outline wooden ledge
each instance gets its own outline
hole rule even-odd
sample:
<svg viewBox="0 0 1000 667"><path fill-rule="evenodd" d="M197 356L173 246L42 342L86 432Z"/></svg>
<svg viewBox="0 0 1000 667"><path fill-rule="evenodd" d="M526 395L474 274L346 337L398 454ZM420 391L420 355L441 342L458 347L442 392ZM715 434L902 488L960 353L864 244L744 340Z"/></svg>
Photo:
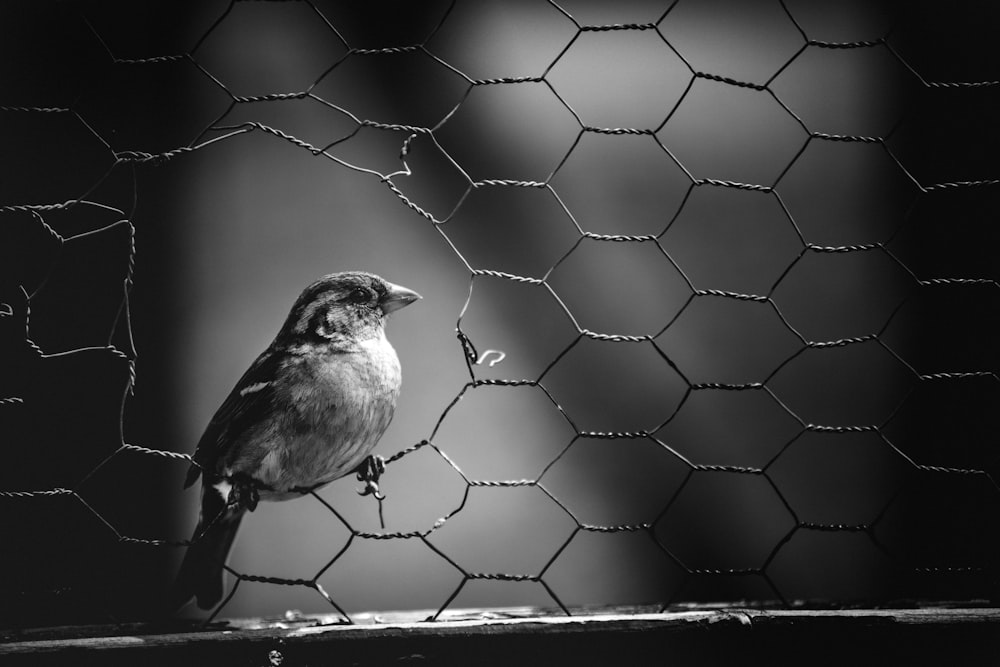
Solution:
<svg viewBox="0 0 1000 667"><path fill-rule="evenodd" d="M226 621L202 629L185 622L180 628L144 624L17 631L5 633L5 643L0 644L0 664L7 665L192 665L272 667L298 667L308 665L520 665L709 664L737 662L744 664L864 664L889 658L901 665L996 659L1000 656L1000 608L929 607L901 609L765 609L728 607L654 613L636 607L633 613L587 610L573 616L538 615L538 610L523 609L453 612L444 620L426 622L427 613L360 614L352 626L333 616L288 615L281 619L253 619Z"/></svg>

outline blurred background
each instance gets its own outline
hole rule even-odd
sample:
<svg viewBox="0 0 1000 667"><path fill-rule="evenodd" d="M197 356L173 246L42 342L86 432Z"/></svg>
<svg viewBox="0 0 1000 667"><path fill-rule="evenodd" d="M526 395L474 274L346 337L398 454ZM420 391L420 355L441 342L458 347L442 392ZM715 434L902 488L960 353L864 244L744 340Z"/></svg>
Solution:
<svg viewBox="0 0 1000 667"><path fill-rule="evenodd" d="M197 517L198 492L181 488L187 461L120 446L190 454L206 424L247 366L270 342L302 287L325 273L351 269L371 271L421 292L424 300L394 316L388 331L403 366L404 384L395 419L376 451L386 457L419 445L390 464L383 479L385 529L376 502L347 477L312 497L261 506L246 520L229 566L241 575L317 581L337 607L311 586L243 581L219 613L233 617L317 612L490 607L732 602L834 604L996 597L997 458L987 420L997 406L996 127L998 63L987 36L997 11L979 6L789 1L459 2L424 3L276 2L195 3L15 2L0 7L0 250L2 353L0 431L7 454L0 515L10 542L3 574L4 625L100 622L157 616Z"/></svg>

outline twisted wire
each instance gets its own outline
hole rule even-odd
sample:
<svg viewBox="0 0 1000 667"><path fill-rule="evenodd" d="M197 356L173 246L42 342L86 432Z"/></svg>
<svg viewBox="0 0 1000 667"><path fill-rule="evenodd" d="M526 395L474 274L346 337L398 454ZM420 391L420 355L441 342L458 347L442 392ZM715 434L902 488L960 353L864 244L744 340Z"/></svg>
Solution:
<svg viewBox="0 0 1000 667"><path fill-rule="evenodd" d="M801 519L776 482L772 471L801 433L844 434L877 434L915 471L943 476L993 479L985 469L927 464L908 457L890 441L882 424L817 424L804 421L781 404L802 426L766 466L701 463L673 453L689 472L655 520L602 525L580 520L558 495L540 481L553 465L568 457L573 445L567 446L535 477L519 479L480 479L471 477L430 436L392 454L384 460L391 467L418 452L431 452L457 471L463 481L466 499L473 489L534 489L543 493L574 522L574 529L539 573L469 572L430 540L466 507L464 502L423 529L376 532L360 530L310 490L350 531L350 537L378 542L398 540L420 541L463 575L463 581L531 582L540 584L561 610L568 608L548 583L546 571L580 532L611 536L623 533L646 534L669 562L681 563L655 533L682 494L692 472L752 476L769 483L794 522L792 530L776 542L762 566L740 568L704 568L680 565L688 577L761 576L770 583L770 564L798 530L832 533L863 533L878 545L875 535L879 519L865 523L818 522ZM320 147L282 128L255 121L227 128L215 123L201 133L224 132L207 139L159 152L111 149L98 132L90 131L103 142L116 167L141 169L187 158L220 142L232 142L251 132L272 136L323 160L377 178L390 194L422 220L436 226L443 223L417 200L406 195L399 184L414 173L406 162L415 135L435 140L436 128L356 117L344 111L361 128L410 134L400 148L401 171L386 174L347 162L330 153L331 145ZM191 455L126 443L122 440L109 458L98 464L77 488L56 487L37 490L0 490L0 500L29 501L36 498L69 496L80 502L109 529L118 543L146 547L186 547L192 540L146 539L123 534L86 499L85 482L102 466L125 453L169 461L192 463ZM886 145L888 137L820 132L810 128L778 99L771 82L759 83L696 69L686 62L692 80L702 79L737 88L769 93L806 131L809 141ZM312 578L285 578L228 570L237 578L223 608L242 582L312 588L346 616L334 599L318 583L319 577L347 551L351 541ZM671 50L677 51L661 31L659 22L582 24L556 2L550 3L575 25L574 41L582 33L654 32ZM482 387L523 388L544 392L561 416L571 418L546 389L547 380L485 378L474 375L461 389L449 409L470 392ZM472 78L436 56L431 57L461 75L470 86L513 86L543 83L555 92L549 70L567 54L568 45L541 75ZM907 68L914 70L884 36L873 40L833 42L810 38L785 6L789 18L802 35L804 46L835 51L884 47ZM203 39L230 15L229 8L190 52L140 58L112 57L112 63L139 70L188 59L208 74L197 51ZM639 440L666 445L657 439L659 430L670 423L672 416L657 428L607 431L575 428L574 442ZM233 106L320 99L311 92L322 77L303 90L238 96L209 74L226 91ZM692 382L681 376L687 392L732 392L761 391L774 398L770 380ZM673 323L657 334L599 332L574 323L578 337L613 344L657 344L657 340ZM453 244L452 248L468 269L469 281L484 276L518 284L550 288L548 280L505 271L473 267ZM579 132L609 136L657 136L661 128L603 127L587 124L557 92L555 96L577 120ZM998 380L997 372L993 369L914 373L915 383L960 382L973 379ZM90 204L89 193L58 203L3 203L0 212L48 213ZM701 177L689 175L691 185L759 192L776 197L783 186ZM468 188L550 189L551 175L544 179L467 179ZM694 286L689 280L689 297L710 296L737 302L773 303L770 291L765 295ZM887 250L884 242L824 245L803 241L802 250L827 255ZM987 173L981 178L919 185L921 193L989 188L1000 182ZM826 341L801 340L803 349L827 350L876 341L888 347L881 332ZM662 234L606 234L578 229L578 238L611 243L660 243ZM952 288L999 285L995 279L977 277L919 278L916 285ZM423 44L347 49L348 56L400 56L429 50ZM22 114L79 114L75 107L14 105L0 105L0 112ZM938 89L975 89L999 86L1000 81L927 81L921 78L924 87ZM458 326L459 351L471 367L483 361L470 337ZM960 574L984 571L979 566L910 566L910 572ZM22 396L0 396L0 406L25 405ZM130 273L121 309L128 324ZM12 318L20 311L13 306L0 311L0 319ZM457 591L436 611L435 618L454 600ZM777 71L775 77L803 52L799 51ZM795 219L790 214L787 220L801 239ZM129 266L135 262L135 244L129 250ZM677 370L669 356L661 352L666 363ZM779 313L785 328L797 334ZM133 376L124 392L131 391Z"/></svg>

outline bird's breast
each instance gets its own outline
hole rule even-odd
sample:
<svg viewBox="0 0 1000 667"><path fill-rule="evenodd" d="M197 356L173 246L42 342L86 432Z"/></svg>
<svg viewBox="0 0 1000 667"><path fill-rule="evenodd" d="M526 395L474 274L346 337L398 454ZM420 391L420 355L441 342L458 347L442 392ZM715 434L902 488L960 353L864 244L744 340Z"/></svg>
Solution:
<svg viewBox="0 0 1000 667"><path fill-rule="evenodd" d="M305 367L295 370L307 376L289 384L290 395L282 426L283 437L277 451L266 456L261 462L258 478L276 490L327 483L353 471L373 449L391 421L401 385L401 372L397 355L387 339L382 336L376 339L359 343L351 351L325 354L311 359Z"/></svg>

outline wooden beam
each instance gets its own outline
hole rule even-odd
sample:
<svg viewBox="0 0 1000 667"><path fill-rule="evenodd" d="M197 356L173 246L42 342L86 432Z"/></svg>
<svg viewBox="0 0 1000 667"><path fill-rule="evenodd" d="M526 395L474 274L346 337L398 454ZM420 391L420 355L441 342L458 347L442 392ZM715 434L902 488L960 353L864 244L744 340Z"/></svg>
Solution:
<svg viewBox="0 0 1000 667"><path fill-rule="evenodd" d="M360 624L323 624L333 617L298 616L289 619L230 622L208 629L157 633L155 625L107 626L92 636L53 637L26 630L0 646L0 665L185 665L295 667L310 665L510 665L717 664L844 664L890 659L899 664L969 661L985 664L1000 658L1000 608L851 609L847 610L771 610L731 608L659 613L593 613L577 616L528 616L526 611L469 612L465 618L431 622L399 621L369 614ZM421 614L391 615L416 618Z"/></svg>

